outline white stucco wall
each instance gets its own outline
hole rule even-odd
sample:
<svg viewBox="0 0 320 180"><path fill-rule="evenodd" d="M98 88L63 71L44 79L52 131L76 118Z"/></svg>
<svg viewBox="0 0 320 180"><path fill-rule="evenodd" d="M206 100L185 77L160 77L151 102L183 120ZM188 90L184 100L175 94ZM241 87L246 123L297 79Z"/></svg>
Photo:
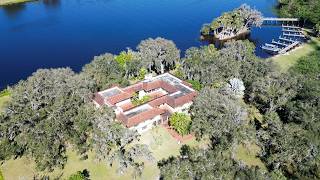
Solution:
<svg viewBox="0 0 320 180"><path fill-rule="evenodd" d="M140 134L149 130L155 125L152 124L156 121L160 120L161 118L161 116L159 115L153 118L154 119L147 120L141 123L136 126L130 128L130 129L134 130L138 130L136 131ZM145 129L141 129L144 127L146 126L146 128Z"/></svg>
<svg viewBox="0 0 320 180"><path fill-rule="evenodd" d="M188 115L188 112L190 108L190 107L192 104L192 102L188 102L190 103L187 103L181 106L174 108L174 112L183 113L187 113Z"/></svg>

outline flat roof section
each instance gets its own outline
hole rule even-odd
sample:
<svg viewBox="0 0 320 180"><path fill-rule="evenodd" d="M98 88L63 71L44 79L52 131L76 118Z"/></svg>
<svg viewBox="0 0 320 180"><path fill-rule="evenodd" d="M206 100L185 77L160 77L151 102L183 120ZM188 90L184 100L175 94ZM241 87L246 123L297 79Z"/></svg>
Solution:
<svg viewBox="0 0 320 180"><path fill-rule="evenodd" d="M101 94L104 98L108 98L112 96L114 96L121 93L122 91L116 87L100 92L99 94Z"/></svg>
<svg viewBox="0 0 320 180"><path fill-rule="evenodd" d="M151 109L152 107L146 104L146 105L139 106L128 111L123 114L128 117L129 118L130 118L136 115Z"/></svg>

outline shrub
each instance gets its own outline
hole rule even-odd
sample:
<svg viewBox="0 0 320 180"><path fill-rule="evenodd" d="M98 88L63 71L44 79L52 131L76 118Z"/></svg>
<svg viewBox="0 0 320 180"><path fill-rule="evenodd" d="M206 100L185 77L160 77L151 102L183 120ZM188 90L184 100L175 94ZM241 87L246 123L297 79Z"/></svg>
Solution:
<svg viewBox="0 0 320 180"><path fill-rule="evenodd" d="M190 116L184 113L174 113L170 118L169 120L170 126L174 129L181 135L185 135L189 133L190 131L191 124L191 120Z"/></svg>
<svg viewBox="0 0 320 180"><path fill-rule="evenodd" d="M151 96L147 95L143 96L140 100L137 94L135 93L132 99L132 103L135 107L136 106L143 104L147 102L151 99Z"/></svg>
<svg viewBox="0 0 320 180"><path fill-rule="evenodd" d="M198 91L200 91L202 89L202 85L199 81L193 80L188 80L187 82L191 84L193 88L194 89Z"/></svg>
<svg viewBox="0 0 320 180"><path fill-rule="evenodd" d="M85 169L83 171L79 171L74 174L73 174L67 179L70 180L88 180L89 178L89 171Z"/></svg>

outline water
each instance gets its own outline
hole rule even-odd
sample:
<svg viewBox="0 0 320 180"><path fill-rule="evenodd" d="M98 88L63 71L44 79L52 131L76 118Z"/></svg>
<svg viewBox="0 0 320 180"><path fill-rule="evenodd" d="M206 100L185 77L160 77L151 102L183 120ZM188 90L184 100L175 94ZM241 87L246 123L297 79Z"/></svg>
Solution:
<svg viewBox="0 0 320 180"><path fill-rule="evenodd" d="M31 75L36 69L41 68L71 67L74 71L79 71L83 65L91 61L94 56L107 52L118 53L128 47L134 49L140 41L149 37L162 37L173 40L179 49L183 51L192 46L199 46L203 44L199 41L199 31L203 23L207 23L225 11L229 11L245 3L259 10L266 16L275 16L273 9L276 0L159 0L44 0L36 2L31 2L12 6L0 7L0 88L13 84ZM270 42L272 38L277 38L281 33L279 28L272 27L268 28L253 28L251 37L259 48L264 42ZM256 54L261 57L269 56L257 47Z"/></svg>

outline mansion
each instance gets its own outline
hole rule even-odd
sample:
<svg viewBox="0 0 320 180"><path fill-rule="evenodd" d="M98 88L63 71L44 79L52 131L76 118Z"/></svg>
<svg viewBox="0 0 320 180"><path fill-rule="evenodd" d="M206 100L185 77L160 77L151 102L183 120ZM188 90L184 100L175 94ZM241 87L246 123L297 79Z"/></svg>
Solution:
<svg viewBox="0 0 320 180"><path fill-rule="evenodd" d="M168 73L167 73L153 77L147 77L142 81L127 87L123 88L116 86L102 91L95 94L94 103L99 107L106 105L114 109L116 115L116 119L124 124L128 128L139 131L137 133L142 133L150 129L154 126L161 124L168 123L168 119L172 113L179 112L183 112L188 113L189 108L197 94L190 84Z"/></svg>

